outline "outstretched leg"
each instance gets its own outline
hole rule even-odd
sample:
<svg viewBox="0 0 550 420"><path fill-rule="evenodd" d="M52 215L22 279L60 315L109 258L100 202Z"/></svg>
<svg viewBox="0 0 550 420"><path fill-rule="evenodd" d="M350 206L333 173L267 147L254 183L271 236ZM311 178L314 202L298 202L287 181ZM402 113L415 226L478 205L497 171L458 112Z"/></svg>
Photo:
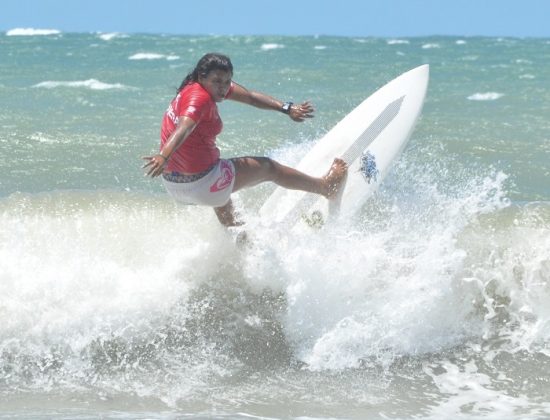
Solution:
<svg viewBox="0 0 550 420"><path fill-rule="evenodd" d="M321 177L313 177L306 174L295 169L281 164L267 157L244 157L232 159L236 172L235 183L233 191L237 191L243 188L253 186L263 182L270 181L287 189L300 190L322 195L330 199L337 193L340 187L345 180L347 175L347 164L341 159L335 159L331 167L325 176Z"/></svg>

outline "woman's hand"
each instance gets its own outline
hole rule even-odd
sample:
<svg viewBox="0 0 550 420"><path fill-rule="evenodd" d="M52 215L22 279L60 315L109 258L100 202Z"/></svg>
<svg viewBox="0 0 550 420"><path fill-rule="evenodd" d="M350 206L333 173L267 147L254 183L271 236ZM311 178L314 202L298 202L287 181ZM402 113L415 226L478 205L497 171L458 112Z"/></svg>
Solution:
<svg viewBox="0 0 550 420"><path fill-rule="evenodd" d="M297 122L302 122L308 118L313 118L314 109L312 105L309 101L306 101L301 104L294 104L290 107L289 114L288 114L291 119Z"/></svg>
<svg viewBox="0 0 550 420"><path fill-rule="evenodd" d="M177 126L173 133L170 136L158 154L151 156L142 157L142 159L148 161L142 167L142 169L149 168L146 176L156 177L162 174L164 168L168 160L172 154L187 138L196 126L196 122L189 117L185 116L180 118Z"/></svg>
<svg viewBox="0 0 550 420"><path fill-rule="evenodd" d="M160 154L155 155L142 157L142 159L148 161L142 167L142 169L149 168L148 173L147 171L146 176L156 177L162 174L164 167L167 162L167 158Z"/></svg>

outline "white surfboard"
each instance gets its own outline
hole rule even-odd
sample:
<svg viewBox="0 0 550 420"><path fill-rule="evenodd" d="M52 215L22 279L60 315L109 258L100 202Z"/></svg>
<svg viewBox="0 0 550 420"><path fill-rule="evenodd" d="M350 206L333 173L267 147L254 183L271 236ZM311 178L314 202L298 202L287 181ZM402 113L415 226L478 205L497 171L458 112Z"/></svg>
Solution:
<svg viewBox="0 0 550 420"><path fill-rule="evenodd" d="M282 223L291 228L300 224L321 225L332 215L337 213L344 217L352 216L376 190L389 170L393 161L398 157L410 137L423 106L429 79L429 65L422 65L399 76L381 88L365 100L346 116L320 140L316 144L297 166L299 170L314 176L322 176L326 174L335 157L340 157L348 163L349 169L347 182L341 194L341 199L337 206L322 196L278 187L260 209L261 219L268 223Z"/></svg>

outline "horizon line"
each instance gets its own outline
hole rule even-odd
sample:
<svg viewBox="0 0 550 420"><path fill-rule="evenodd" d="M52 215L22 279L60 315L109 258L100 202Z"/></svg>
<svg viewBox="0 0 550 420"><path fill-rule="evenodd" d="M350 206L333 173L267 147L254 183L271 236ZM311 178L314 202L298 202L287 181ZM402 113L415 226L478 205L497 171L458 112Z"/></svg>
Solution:
<svg viewBox="0 0 550 420"><path fill-rule="evenodd" d="M347 38L380 38L384 39L399 38L421 38L438 37L442 38L446 37L453 38L498 38L531 39L550 39L550 36L520 35L498 35L476 34L472 35L458 34L441 34L441 33L409 35L377 35L373 34L367 35L346 35L325 33L315 34L294 34L272 33L191 33L144 31L120 31L98 30L65 30L54 28L22 27L14 27L9 29L0 28L0 31L6 36L53 36L65 34L106 34L129 35L146 35L175 36L226 37L266 36L291 38L292 37L308 37L317 38L324 37ZM17 33L17 31L29 31L29 33ZM15 31L15 34L8 34Z"/></svg>

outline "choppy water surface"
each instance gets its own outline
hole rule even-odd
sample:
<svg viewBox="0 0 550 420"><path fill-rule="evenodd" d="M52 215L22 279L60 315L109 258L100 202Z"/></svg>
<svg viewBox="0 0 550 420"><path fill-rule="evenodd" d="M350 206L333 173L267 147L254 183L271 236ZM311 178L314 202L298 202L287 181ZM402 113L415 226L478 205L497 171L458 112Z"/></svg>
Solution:
<svg viewBox="0 0 550 420"><path fill-rule="evenodd" d="M453 418L536 419L550 416L550 222L549 189L550 41L538 39L445 38L379 39L283 37L181 37L145 35L55 33L41 36L0 36L0 156L3 162L0 199L0 417L138 418ZM219 140L223 155L266 154L294 164L317 139L370 93L402 72L426 62L431 66L431 81L422 118L406 150L379 191L352 220L307 233L296 234L262 224L256 212L273 187L267 185L240 193L236 201L248 222L249 244L238 248L231 233L219 227L210 209L176 206L162 190L160 183L142 177L139 157L157 148L160 118L177 84L203 53L215 50L232 56L237 82L288 100L312 99L317 108L316 118L298 126L280 116L229 102L219 106L226 127Z"/></svg>

